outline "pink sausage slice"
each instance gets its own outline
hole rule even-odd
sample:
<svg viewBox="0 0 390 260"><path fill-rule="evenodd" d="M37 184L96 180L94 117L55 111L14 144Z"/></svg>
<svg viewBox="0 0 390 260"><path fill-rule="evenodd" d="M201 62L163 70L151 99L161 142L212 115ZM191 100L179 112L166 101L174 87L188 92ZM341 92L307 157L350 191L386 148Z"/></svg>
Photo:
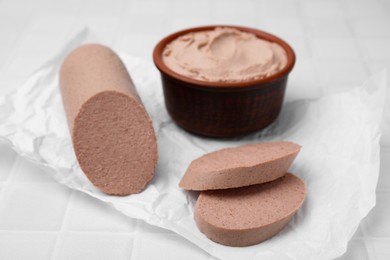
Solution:
<svg viewBox="0 0 390 260"><path fill-rule="evenodd" d="M303 203L306 195L306 187L303 181L299 178L287 172L286 175L274 181L262 184L239 188L223 190L205 191L201 192L195 207L195 220L198 227L208 238L223 245L239 247L254 245L270 238L279 232L290 220Z"/></svg>
<svg viewBox="0 0 390 260"><path fill-rule="evenodd" d="M153 178L158 156L156 138L151 121L140 99L129 75L124 65L118 56L111 50L103 45L91 44L79 47L70 53L63 63L60 72L60 87L76 156L81 168L91 182L104 193L115 195L127 195L141 192L149 181Z"/></svg>
<svg viewBox="0 0 390 260"><path fill-rule="evenodd" d="M272 181L284 175L296 157L300 150L301 146L292 142L282 141L277 142L269 142L244 145L239 147L222 149L205 155L193 161L188 168L179 185L182 188L186 190L200 190L223 189L240 187Z"/></svg>

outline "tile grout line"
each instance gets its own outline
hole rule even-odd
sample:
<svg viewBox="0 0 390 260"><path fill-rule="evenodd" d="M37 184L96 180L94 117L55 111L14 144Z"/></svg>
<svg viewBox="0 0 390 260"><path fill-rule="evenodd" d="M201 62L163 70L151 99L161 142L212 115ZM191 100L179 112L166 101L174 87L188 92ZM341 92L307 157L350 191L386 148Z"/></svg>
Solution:
<svg viewBox="0 0 390 260"><path fill-rule="evenodd" d="M377 259L374 248L372 241L367 237L366 236L362 242L365 247L367 255L368 256L370 260L372 259L373 260Z"/></svg>
<svg viewBox="0 0 390 260"><path fill-rule="evenodd" d="M120 18L118 19L115 31L116 31L114 37L113 35L112 44L113 47L116 46L116 45L120 38L119 38L121 26L121 24L123 24L125 17L125 12L127 9L131 4L131 3L135 3L131 1L122 1L122 8L120 16Z"/></svg>
<svg viewBox="0 0 390 260"><path fill-rule="evenodd" d="M303 36L304 42L308 48L308 56L309 56L308 60L312 63L313 69L315 73L316 80L319 84L317 88L319 89L319 97L323 97L325 94L324 87L325 85L319 74L317 60L313 55L313 51L311 47L313 45L311 45L309 37L305 29L306 29L304 25L305 25L304 16L302 12L302 2L296 2L296 5L297 19L302 26L303 30L304 30L304 34Z"/></svg>
<svg viewBox="0 0 390 260"><path fill-rule="evenodd" d="M250 0L252 1L249 1L252 7L252 8L251 12L252 10L251 17L252 15L251 19L252 18L251 20L254 27L257 27L256 11L256 1L254 0Z"/></svg>
<svg viewBox="0 0 390 260"><path fill-rule="evenodd" d="M381 145L380 147L381 151L385 152L386 153L390 153L390 146L383 146Z"/></svg>
<svg viewBox="0 0 390 260"><path fill-rule="evenodd" d="M173 23L172 25L173 19L170 18L172 17L166 16L165 16L162 22L163 25L162 30L165 31L165 34L168 34L168 32L172 31ZM172 9L174 9L174 1L169 1L169 4L167 6L167 13L169 9L169 11L172 16L173 14L171 13L173 13Z"/></svg>
<svg viewBox="0 0 390 260"><path fill-rule="evenodd" d="M361 228L363 235L362 237L361 235L361 241L363 244L365 248L367 255L368 256L370 260L373 259L373 260L378 259L374 248L372 240L375 239L379 238L386 239L390 239L390 237L378 237L370 235L369 236L368 228L367 224L368 225L367 221L363 221L368 217L366 216L361 222ZM376 193L376 204L374 208L370 210L369 215L377 206L377 202L378 194L385 193L389 193L390 191L384 189L378 188L378 183L377 186L375 193Z"/></svg>
<svg viewBox="0 0 390 260"><path fill-rule="evenodd" d="M67 230L66 233L73 234L81 234L85 233L96 234L110 234L114 233L117 235L135 237L137 236L144 237L168 236L175 236L178 234L174 233L148 233L146 232L141 235L139 234L133 234L136 232L122 231L103 231L83 230ZM14 230L10 229L4 230L6 229L0 231L3 231L1 232L18 233L24 232L29 233L45 233L50 234L59 232L59 230L46 230L28 229L30 230L24 229L25 230L16 229Z"/></svg>
<svg viewBox="0 0 390 260"><path fill-rule="evenodd" d="M7 58L5 59L0 68L0 75L2 76L6 75L6 69L12 60L14 60L17 55L19 52L20 47L22 43L26 41L25 37L27 33L28 29L30 29L31 24L28 24L23 27L16 38L14 42L16 47L12 48L12 50ZM27 78L28 77L24 77L24 82Z"/></svg>
<svg viewBox="0 0 390 260"><path fill-rule="evenodd" d="M140 233L124 231L104 231L82 230L66 230L66 232L65 233L63 229L63 233L70 234L74 234L81 235L85 234L104 235L108 234L133 238L149 238L164 237L169 236L173 237L178 236L182 237L181 236L175 233L146 233L148 232ZM8 229L6 230L0 230L0 232L16 234L18 233L41 234L54 234L59 233L59 230L26 230L28 229L21 230L17 229L13 230Z"/></svg>
<svg viewBox="0 0 390 260"><path fill-rule="evenodd" d="M69 214L69 210L71 201L74 196L75 191L72 189L70 189L71 191L70 195L68 196L68 200L66 204L65 209L60 228L57 232L57 235L54 247L53 248L52 253L50 259L54 259L53 260L57 259L56 256L58 256L60 249L61 242L62 242L64 238L64 234L66 229L65 227L67 220L68 222Z"/></svg>
<svg viewBox="0 0 390 260"><path fill-rule="evenodd" d="M142 241L140 241L141 239L139 235L139 231L140 221L139 219L136 219L136 222L134 230L136 230L133 232L134 236L132 248L130 260L135 260L139 259L139 257L140 245Z"/></svg>
<svg viewBox="0 0 390 260"><path fill-rule="evenodd" d="M370 70L365 57L364 58L364 53L359 43L357 35L356 35L352 25L351 24L351 20L354 19L349 16L349 15L345 15L346 19L345 20L348 28L351 33L353 39L353 43L357 50L360 57L359 60L360 61L363 63L364 69L367 74L367 75L371 75ZM341 1L341 5L340 6L344 14L348 13L346 11L346 9L347 9L345 1Z"/></svg>
<svg viewBox="0 0 390 260"><path fill-rule="evenodd" d="M9 187L12 179L15 174L14 172L15 172L21 162L21 159L22 157L18 155L16 155L13 163L10 169L9 174L4 182L2 182L2 186L3 188L1 192L0 193L0 201L1 201L5 198L7 193L8 193ZM0 204L0 210L2 209L1 205L3 205L4 204Z"/></svg>
<svg viewBox="0 0 390 260"><path fill-rule="evenodd" d="M390 193L390 188L378 188L378 187L377 185L376 193L377 195L385 193Z"/></svg>

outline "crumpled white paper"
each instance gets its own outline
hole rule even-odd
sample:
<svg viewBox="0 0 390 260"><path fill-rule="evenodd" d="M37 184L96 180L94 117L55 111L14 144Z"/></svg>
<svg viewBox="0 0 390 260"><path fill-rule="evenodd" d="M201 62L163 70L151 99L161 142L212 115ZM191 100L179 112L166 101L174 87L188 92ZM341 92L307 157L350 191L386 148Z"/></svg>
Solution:
<svg viewBox="0 0 390 260"><path fill-rule="evenodd" d="M21 155L40 165L48 167L57 181L73 189L79 190L108 203L129 217L140 219L150 224L174 231L216 257L223 259L332 259L346 252L347 244L360 222L375 205L375 192L379 171L379 149L380 125L386 94L386 73L382 72L369 79L363 86L349 92L328 96L315 100L301 100L285 104L282 113L276 122L265 130L247 137L231 140L217 140L201 138L190 134L177 127L169 117L165 109L159 75L151 63L119 52L130 73L147 110L151 117L158 137L159 161L155 177L144 192L126 197L109 196L94 188L79 168L73 151L58 86L58 69L65 55L88 38L88 31L84 30L72 39L58 56L45 64L30 77L25 84L9 95L0 97L0 138L5 140ZM227 247L212 242L199 232L193 219L193 211L197 193L186 192L178 188L178 183L190 162L199 156L216 149L269 140L291 140L304 146L290 171L306 181L308 189L307 199L297 214L284 230L273 238L258 245L242 248Z"/></svg>

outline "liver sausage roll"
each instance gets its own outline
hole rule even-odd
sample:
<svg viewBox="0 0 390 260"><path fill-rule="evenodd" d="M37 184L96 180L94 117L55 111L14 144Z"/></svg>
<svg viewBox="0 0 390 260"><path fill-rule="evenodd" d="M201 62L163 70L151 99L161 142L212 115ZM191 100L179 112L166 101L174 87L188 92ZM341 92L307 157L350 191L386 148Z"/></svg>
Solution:
<svg viewBox="0 0 390 260"><path fill-rule="evenodd" d="M76 156L81 168L90 181L103 192L114 195L127 195L141 192L153 177L157 161L157 145L154 130L150 119L124 65L118 56L111 50L104 46L96 44L88 44L80 47L71 52L64 61L60 70L60 86L64 106Z"/></svg>
<svg viewBox="0 0 390 260"><path fill-rule="evenodd" d="M214 152L209 153L193 161L190 165L179 184L180 187L187 190L195 190L199 191L204 190L223 189L247 186L271 181L281 177L285 174L296 157L300 150L301 146L292 142L282 141L277 142L269 142L243 145L239 147L222 149Z"/></svg>
<svg viewBox="0 0 390 260"><path fill-rule="evenodd" d="M205 191L201 192L195 206L195 220L198 227L208 238L223 245L239 247L254 245L270 238L279 232L290 220L303 203L306 195L306 187L303 181L299 178L287 172L286 175L274 181L240 188L221 190Z"/></svg>

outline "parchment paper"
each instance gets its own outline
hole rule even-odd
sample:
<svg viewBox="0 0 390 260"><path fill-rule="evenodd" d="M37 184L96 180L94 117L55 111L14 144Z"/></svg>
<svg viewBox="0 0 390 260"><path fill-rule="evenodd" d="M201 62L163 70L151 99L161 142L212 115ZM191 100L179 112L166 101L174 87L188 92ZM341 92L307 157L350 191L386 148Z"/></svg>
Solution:
<svg viewBox="0 0 390 260"><path fill-rule="evenodd" d="M244 138L229 140L206 139L191 135L177 127L169 117L165 109L159 75L153 64L124 53L119 53L130 73L147 110L151 117L158 137L159 161L155 177L144 192L126 197L107 196L91 185L80 169L74 155L59 91L58 80L58 69L65 55L72 49L88 39L89 30L83 30L64 45L63 51L30 76L24 85L8 95L0 97L0 137L21 155L38 164L46 167L57 181L69 187L86 193L109 204L129 217L143 220L147 223L174 231L214 256L223 259L301 259L332 259L346 252L347 244L360 222L375 205L375 192L379 171L379 150L380 126L386 94L386 75L384 71L370 78L360 87L348 92L328 96L315 100L300 100L285 104L282 113L276 122L265 130ZM190 162L205 153L225 147L271 140L291 140L304 146L290 171L302 178L308 186L308 196L303 206L294 218L282 232L273 238L256 246L241 248L226 247L212 242L199 232L193 219L193 212L196 193L188 193L178 188L178 183Z"/></svg>

